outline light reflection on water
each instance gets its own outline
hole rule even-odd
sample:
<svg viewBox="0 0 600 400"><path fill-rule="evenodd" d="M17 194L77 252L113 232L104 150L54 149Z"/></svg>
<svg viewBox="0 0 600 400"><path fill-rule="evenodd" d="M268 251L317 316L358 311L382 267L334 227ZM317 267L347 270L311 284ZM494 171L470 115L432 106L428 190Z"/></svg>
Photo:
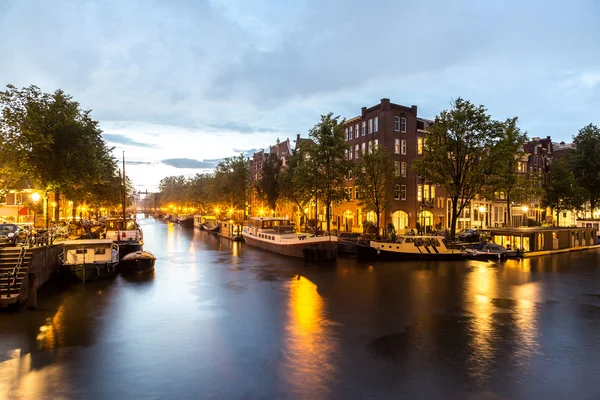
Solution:
<svg viewBox="0 0 600 400"><path fill-rule="evenodd" d="M289 282L288 317L288 322L286 326L286 336L284 340L287 354L288 371L285 378L294 389L294 394L300 398L309 398L311 394L318 393L323 394L326 390L326 382L332 378L336 370L330 361L330 355L336 351L336 344L331 337L331 333L324 315L324 301L318 293L317 288L311 281L302 276L298 276Z"/></svg>

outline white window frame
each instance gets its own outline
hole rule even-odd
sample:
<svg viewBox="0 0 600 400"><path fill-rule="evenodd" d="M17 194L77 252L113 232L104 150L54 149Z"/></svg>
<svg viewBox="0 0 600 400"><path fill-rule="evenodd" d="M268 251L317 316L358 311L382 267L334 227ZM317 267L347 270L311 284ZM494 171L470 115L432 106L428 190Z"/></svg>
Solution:
<svg viewBox="0 0 600 400"><path fill-rule="evenodd" d="M365 154L366 150L366 142L363 142L361 146L362 153Z"/></svg>
<svg viewBox="0 0 600 400"><path fill-rule="evenodd" d="M378 132L378 122L379 118L378 116L374 118L374 132Z"/></svg>
<svg viewBox="0 0 600 400"><path fill-rule="evenodd" d="M396 138L394 140L394 154L400 154L400 139Z"/></svg>
<svg viewBox="0 0 600 400"><path fill-rule="evenodd" d="M372 134L373 132L373 121L374 120L370 119L368 121L368 134Z"/></svg>
<svg viewBox="0 0 600 400"><path fill-rule="evenodd" d="M400 172L400 176L402 177L406 177L407 175L407 163L403 161L401 163Z"/></svg>
<svg viewBox="0 0 600 400"><path fill-rule="evenodd" d="M406 200L407 198L407 189L406 185L400 185L400 196L401 200Z"/></svg>
<svg viewBox="0 0 600 400"><path fill-rule="evenodd" d="M394 130L395 132L399 132L400 130L400 117L396 116L394 116Z"/></svg>
<svg viewBox="0 0 600 400"><path fill-rule="evenodd" d="M358 159L360 155L360 144L355 144L355 158Z"/></svg>
<svg viewBox="0 0 600 400"><path fill-rule="evenodd" d="M405 117L401 117L400 120L400 129L402 133L406 133L407 129L406 131L407 126L407 122Z"/></svg>
<svg viewBox="0 0 600 400"><path fill-rule="evenodd" d="M366 121L362 121L362 129L361 136L365 136L366 134Z"/></svg>
<svg viewBox="0 0 600 400"><path fill-rule="evenodd" d="M355 127L355 138L358 138L360 134L359 124L356 124Z"/></svg>
<svg viewBox="0 0 600 400"><path fill-rule="evenodd" d="M401 139L401 153L399 154L406 155L406 141L405 139Z"/></svg>

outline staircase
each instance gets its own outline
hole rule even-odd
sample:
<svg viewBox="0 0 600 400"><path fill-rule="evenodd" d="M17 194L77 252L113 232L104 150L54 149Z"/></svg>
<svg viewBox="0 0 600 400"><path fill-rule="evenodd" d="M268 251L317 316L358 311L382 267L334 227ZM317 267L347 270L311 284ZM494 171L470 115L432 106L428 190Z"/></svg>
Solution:
<svg viewBox="0 0 600 400"><path fill-rule="evenodd" d="M29 268L32 256L32 249L27 249L24 247L12 247L0 249L0 307L16 303L21 303L26 299L28 291L28 276Z"/></svg>

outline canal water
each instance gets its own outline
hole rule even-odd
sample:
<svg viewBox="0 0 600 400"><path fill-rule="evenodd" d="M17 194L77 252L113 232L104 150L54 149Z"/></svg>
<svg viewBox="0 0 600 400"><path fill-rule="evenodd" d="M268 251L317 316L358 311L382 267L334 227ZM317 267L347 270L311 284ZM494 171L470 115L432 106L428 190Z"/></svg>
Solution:
<svg viewBox="0 0 600 400"><path fill-rule="evenodd" d="M0 312L0 399L289 399L600 399L600 251L591 251L504 262L415 262L367 263L344 257L332 264L316 265L268 253L203 232L143 219L146 248L158 255L155 274L140 278L118 277L109 281L66 285L57 279L39 293L39 308L30 311Z"/></svg>

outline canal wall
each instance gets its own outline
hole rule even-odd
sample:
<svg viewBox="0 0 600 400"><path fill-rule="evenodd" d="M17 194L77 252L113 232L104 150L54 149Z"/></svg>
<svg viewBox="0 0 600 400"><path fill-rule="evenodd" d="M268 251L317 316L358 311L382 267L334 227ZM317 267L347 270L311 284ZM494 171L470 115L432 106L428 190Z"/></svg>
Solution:
<svg viewBox="0 0 600 400"><path fill-rule="evenodd" d="M59 256L62 252L63 246L60 244L56 244L48 247L43 247L33 248L32 256L29 269L30 279L34 278L31 288L38 289L49 280L52 275L57 271L59 264Z"/></svg>

